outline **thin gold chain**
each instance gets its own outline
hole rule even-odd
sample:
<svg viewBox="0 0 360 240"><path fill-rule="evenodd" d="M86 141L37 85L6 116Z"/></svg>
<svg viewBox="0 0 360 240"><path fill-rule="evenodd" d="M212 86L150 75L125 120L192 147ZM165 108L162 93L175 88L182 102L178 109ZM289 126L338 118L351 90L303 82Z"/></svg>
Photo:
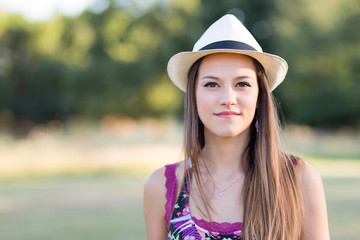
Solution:
<svg viewBox="0 0 360 240"><path fill-rule="evenodd" d="M213 183L215 187L219 192L219 197L221 197L225 194L223 193L230 188L241 179L241 175L240 177L233 181L232 182L230 185L223 189L222 190L218 187L217 186L213 180Z"/></svg>

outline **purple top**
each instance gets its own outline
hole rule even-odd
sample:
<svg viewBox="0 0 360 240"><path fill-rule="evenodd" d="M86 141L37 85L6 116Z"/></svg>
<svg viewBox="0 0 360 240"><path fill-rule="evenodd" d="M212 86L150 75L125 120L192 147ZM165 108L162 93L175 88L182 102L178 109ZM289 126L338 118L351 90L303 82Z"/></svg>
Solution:
<svg viewBox="0 0 360 240"><path fill-rule="evenodd" d="M165 214L164 218L166 225L167 229L169 230L170 221L171 215L176 203L177 195L176 197L178 186L176 176L176 169L179 163L174 163L176 164L165 165L166 189L166 197ZM219 223L214 221L210 222L202 219L198 219L194 217L191 217L195 224L204 229L211 231L215 229L220 232L234 232L242 228L242 223L240 222L231 223L227 222Z"/></svg>
<svg viewBox="0 0 360 240"><path fill-rule="evenodd" d="M189 186L191 178L192 170L191 168L187 169L187 174L181 187L179 197L177 194L178 185L176 175L176 170L178 163L165 166L166 188L166 195L165 214L164 218L168 232L168 240L180 239L187 240L219 239L236 240L242 240L242 223L240 222L231 223L225 222L221 223L215 222L209 222L205 220L196 218L191 215L189 207ZM297 157L290 155L290 159L296 167L299 160Z"/></svg>
<svg viewBox="0 0 360 240"><path fill-rule="evenodd" d="M175 172L178 165L178 162L174 164L166 165L165 168L165 172L166 182L165 187L166 185L166 197L165 214L164 218L166 225L167 228L169 228L170 219L171 217L173 207L174 208L176 201L177 188L178 186Z"/></svg>

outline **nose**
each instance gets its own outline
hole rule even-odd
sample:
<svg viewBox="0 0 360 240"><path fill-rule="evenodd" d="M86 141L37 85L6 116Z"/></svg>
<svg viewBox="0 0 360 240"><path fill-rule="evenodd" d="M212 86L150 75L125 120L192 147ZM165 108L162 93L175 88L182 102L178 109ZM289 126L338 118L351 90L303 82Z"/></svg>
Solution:
<svg viewBox="0 0 360 240"><path fill-rule="evenodd" d="M236 103L236 94L232 88L230 87L228 88L223 88L222 94L220 99L219 100L220 105L227 106L235 105Z"/></svg>

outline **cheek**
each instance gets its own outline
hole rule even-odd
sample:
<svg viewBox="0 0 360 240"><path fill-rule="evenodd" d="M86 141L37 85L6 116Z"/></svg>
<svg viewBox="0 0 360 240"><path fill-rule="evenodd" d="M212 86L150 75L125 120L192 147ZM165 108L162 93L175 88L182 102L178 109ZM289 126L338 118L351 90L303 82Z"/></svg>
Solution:
<svg viewBox="0 0 360 240"><path fill-rule="evenodd" d="M196 91L196 104L198 112L200 119L201 119L204 114L205 113L207 112L207 108L209 107L208 101L205 94L204 93L200 91Z"/></svg>
<svg viewBox="0 0 360 240"><path fill-rule="evenodd" d="M216 110L217 100L215 95L214 97L214 95L204 91L200 90L196 91L196 104L197 108L198 116L202 123L206 124L210 121L211 121L215 108Z"/></svg>
<svg viewBox="0 0 360 240"><path fill-rule="evenodd" d="M243 109L244 108L248 110L252 110L255 111L255 110L257 106L257 94L251 94L244 96L240 96L238 99L239 102Z"/></svg>

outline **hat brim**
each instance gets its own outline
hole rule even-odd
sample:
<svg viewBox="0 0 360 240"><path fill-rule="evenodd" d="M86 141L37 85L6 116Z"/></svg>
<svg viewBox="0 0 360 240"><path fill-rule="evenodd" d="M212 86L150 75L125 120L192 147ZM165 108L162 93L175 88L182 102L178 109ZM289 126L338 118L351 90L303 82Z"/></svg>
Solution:
<svg viewBox="0 0 360 240"><path fill-rule="evenodd" d="M213 49L211 50L203 50L195 52L181 52L173 56L169 61L167 67L168 74L172 82L183 91L186 92L188 77L188 73L192 65L199 59L203 57L211 54L220 53L232 53L246 55L251 57L257 60L264 68L267 78L268 84L270 91L274 90L284 79L286 75L288 68L286 61L282 58L276 55L271 54L262 52L245 50L227 49Z"/></svg>

